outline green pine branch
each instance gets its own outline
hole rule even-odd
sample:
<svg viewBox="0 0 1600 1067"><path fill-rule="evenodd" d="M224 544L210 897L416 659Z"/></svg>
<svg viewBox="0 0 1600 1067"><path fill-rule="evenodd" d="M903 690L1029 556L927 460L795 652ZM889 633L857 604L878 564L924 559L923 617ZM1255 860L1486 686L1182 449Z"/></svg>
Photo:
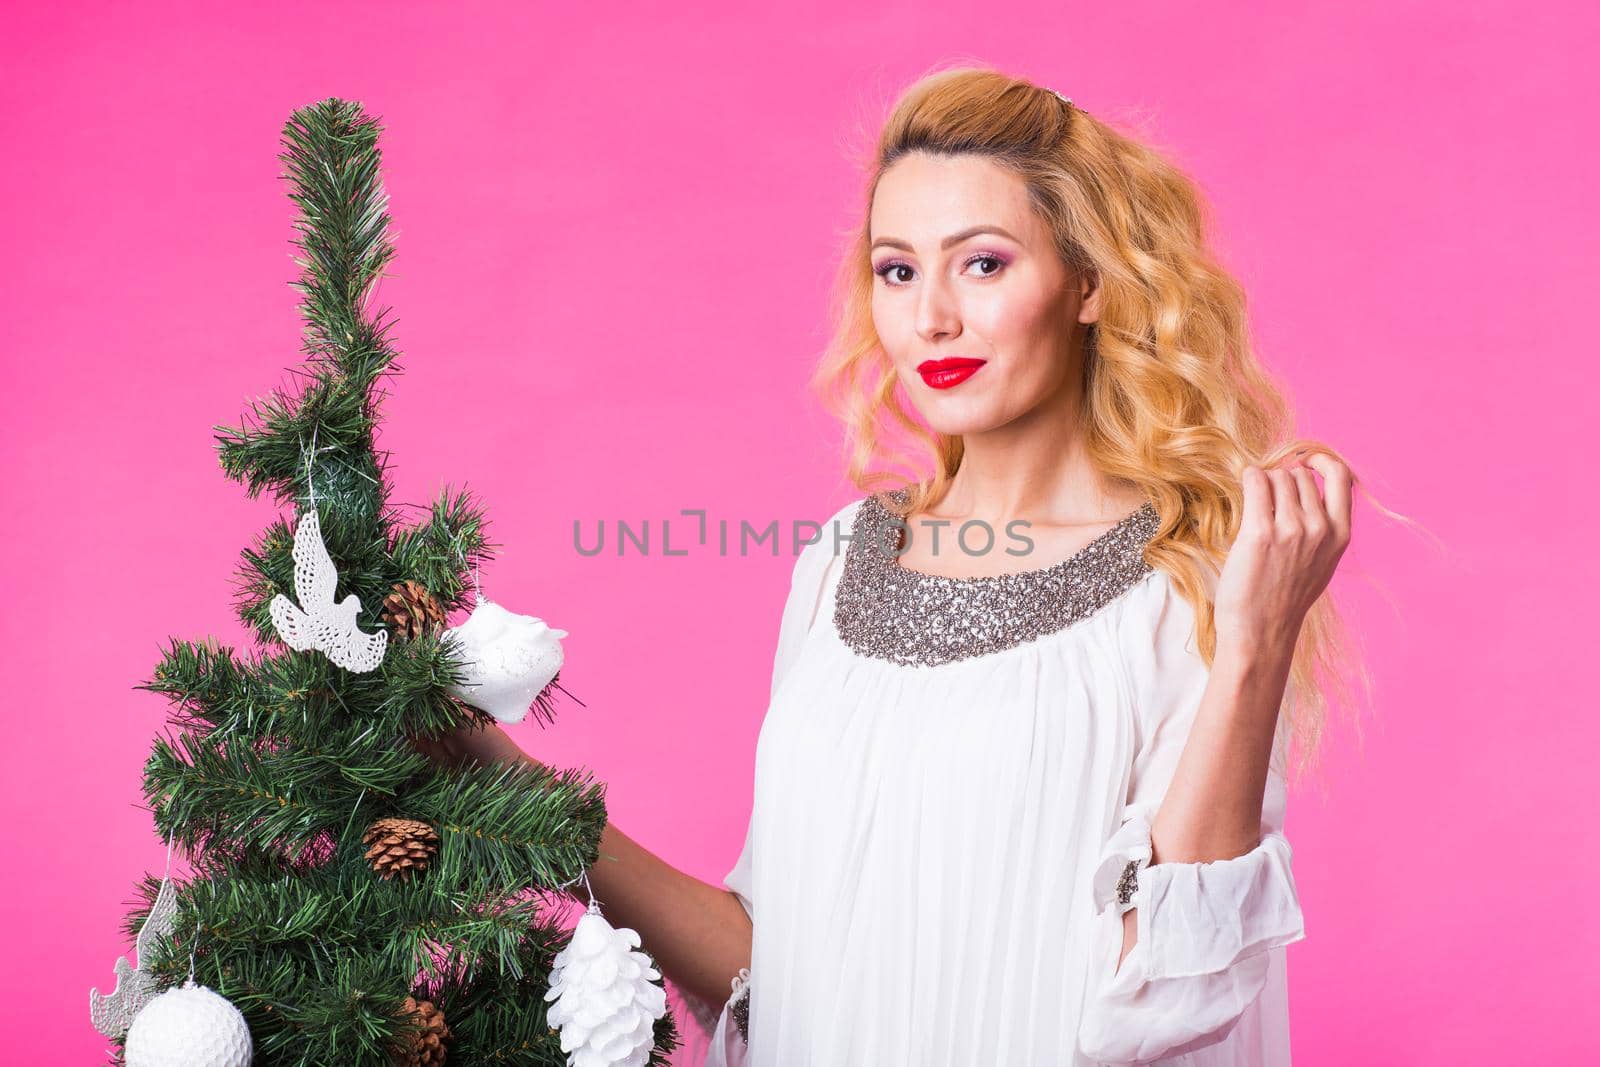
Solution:
<svg viewBox="0 0 1600 1067"><path fill-rule="evenodd" d="M496 547L487 538L485 513L475 495L463 488L453 490L447 487L433 504L427 522L397 532L390 550L390 559L395 572L420 582L451 611L468 605L466 573L469 563L491 561Z"/></svg>
<svg viewBox="0 0 1600 1067"><path fill-rule="evenodd" d="M439 878L452 885L476 870L507 885L556 887L599 860L599 840L606 820L605 785L576 770L559 770L541 765L512 764L487 767L470 767L441 772L407 795L407 815L434 823L442 838L435 865Z"/></svg>
<svg viewBox="0 0 1600 1067"><path fill-rule="evenodd" d="M374 452L380 377L396 367L387 313L367 307L373 288L394 255L378 143L381 127L353 102L330 99L296 111L284 128L282 160L291 199L300 210L294 224L301 277L292 285L302 294L303 348L309 360L298 389L276 392L255 404L244 426L217 428L218 447L224 471L254 495L270 487L282 502L308 498L307 452L315 448L313 477L318 499L341 501L340 512L356 511L375 519L385 495L381 469Z"/></svg>
<svg viewBox="0 0 1600 1067"><path fill-rule="evenodd" d="M310 847L325 835L342 836L354 820L396 794L409 781L427 772L428 761L415 750L381 737L369 727L354 724L323 748L266 737L243 735L218 736L187 732L155 740L145 769L144 791L163 837L193 851L221 847L294 850ZM354 824L357 836L366 823Z"/></svg>

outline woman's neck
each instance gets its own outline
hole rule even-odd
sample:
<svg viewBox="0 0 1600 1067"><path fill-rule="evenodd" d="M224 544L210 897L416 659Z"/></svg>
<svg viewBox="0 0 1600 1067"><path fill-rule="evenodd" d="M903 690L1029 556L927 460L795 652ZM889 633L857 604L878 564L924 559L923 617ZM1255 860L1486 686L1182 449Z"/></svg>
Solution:
<svg viewBox="0 0 1600 1067"><path fill-rule="evenodd" d="M938 518L985 520L997 529L1012 519L1023 518L1039 524L1070 527L1117 521L1144 500L1136 486L1104 476L1088 458L1081 418L1054 410L1039 409L986 433L964 435L962 459L946 493L927 513Z"/></svg>

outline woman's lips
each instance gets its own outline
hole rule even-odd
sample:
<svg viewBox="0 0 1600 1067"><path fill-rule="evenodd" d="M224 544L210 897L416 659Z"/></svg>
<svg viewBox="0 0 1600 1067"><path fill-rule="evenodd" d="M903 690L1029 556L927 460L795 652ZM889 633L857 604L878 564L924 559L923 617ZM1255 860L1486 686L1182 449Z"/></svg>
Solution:
<svg viewBox="0 0 1600 1067"><path fill-rule="evenodd" d="M917 370L927 385L937 389L947 389L958 385L973 375L986 361L981 359L965 358L952 358L939 360L928 360L918 365Z"/></svg>

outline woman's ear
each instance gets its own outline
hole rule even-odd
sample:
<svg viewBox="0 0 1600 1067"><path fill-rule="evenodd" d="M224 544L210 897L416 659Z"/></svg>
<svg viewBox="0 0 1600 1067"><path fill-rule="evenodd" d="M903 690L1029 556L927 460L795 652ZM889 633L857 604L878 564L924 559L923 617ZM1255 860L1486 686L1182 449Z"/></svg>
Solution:
<svg viewBox="0 0 1600 1067"><path fill-rule="evenodd" d="M1077 275L1080 288L1080 305L1077 321L1085 324L1097 322L1100 316L1101 288L1098 275L1092 271L1083 271Z"/></svg>

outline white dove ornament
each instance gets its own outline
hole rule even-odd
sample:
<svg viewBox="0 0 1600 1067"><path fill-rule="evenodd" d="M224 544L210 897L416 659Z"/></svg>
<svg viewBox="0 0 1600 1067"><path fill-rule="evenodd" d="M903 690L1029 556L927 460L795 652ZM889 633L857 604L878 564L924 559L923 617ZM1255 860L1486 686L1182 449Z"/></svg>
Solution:
<svg viewBox="0 0 1600 1067"><path fill-rule="evenodd" d="M93 988L90 993L91 1022L103 1036L114 1038L124 1034L139 1011L157 995L157 984L150 967L157 943L172 931L178 910L177 892L171 880L165 878L135 941L138 964L135 968L125 955L117 959L113 969L117 980L113 993L106 995Z"/></svg>
<svg viewBox="0 0 1600 1067"><path fill-rule="evenodd" d="M567 631L550 627L540 618L512 613L495 603L480 597L472 613L461 626L447 630L442 638L453 644L466 669L464 684L448 688L458 698L488 713L502 723L516 723L525 717L536 696L553 680L565 660L560 640L568 635Z"/></svg>
<svg viewBox="0 0 1600 1067"><path fill-rule="evenodd" d="M275 595L268 608L274 625L283 642L297 651L320 650L332 663L358 674L375 670L384 658L388 634L383 630L370 634L358 630L357 621L362 605L354 594L335 604L337 571L321 537L318 513L313 507L303 514L296 528L293 551L295 592L300 606L281 594Z"/></svg>

